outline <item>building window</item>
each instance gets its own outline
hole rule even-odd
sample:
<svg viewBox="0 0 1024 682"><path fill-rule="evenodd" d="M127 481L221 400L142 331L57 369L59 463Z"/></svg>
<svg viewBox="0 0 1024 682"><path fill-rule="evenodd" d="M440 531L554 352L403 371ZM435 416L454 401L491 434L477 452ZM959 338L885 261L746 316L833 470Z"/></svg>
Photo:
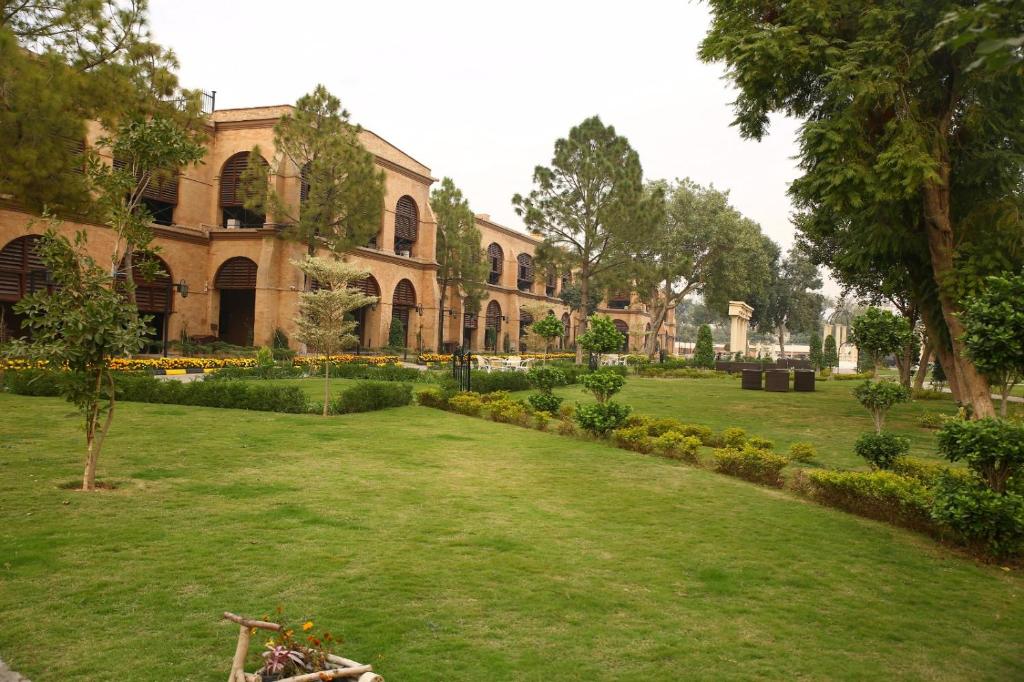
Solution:
<svg viewBox="0 0 1024 682"><path fill-rule="evenodd" d="M498 336L501 329L502 315L500 305L497 301L492 300L488 304L486 309L485 326L485 349L492 351L497 351Z"/></svg>
<svg viewBox="0 0 1024 682"><path fill-rule="evenodd" d="M629 334L629 329L628 324L624 321L619 319L615 319L614 324L617 330L622 334L624 339L621 351L624 352L628 352Z"/></svg>
<svg viewBox="0 0 1024 682"><path fill-rule="evenodd" d="M222 168L220 178L220 205L222 212L222 227L232 227L253 228L262 227L266 221L266 215L248 210L244 206L245 198L244 189L241 182L242 176L249 162L250 152L240 152L227 159ZM268 165L262 157L257 157L264 167Z"/></svg>
<svg viewBox="0 0 1024 682"><path fill-rule="evenodd" d="M548 297L554 297L556 292L557 280L556 276L554 272L549 272L546 281L545 292Z"/></svg>
<svg viewBox="0 0 1024 682"><path fill-rule="evenodd" d="M14 304L28 294L49 289L47 271L37 252L39 235L27 235L15 239L7 243L0 252L0 323L0 342L26 335L22 327L23 317L14 312Z"/></svg>
<svg viewBox="0 0 1024 682"><path fill-rule="evenodd" d="M394 252L400 255L411 256L413 246L417 240L419 219L417 206L414 200L408 196L403 196L398 201L395 212L395 227Z"/></svg>
<svg viewBox="0 0 1024 682"><path fill-rule="evenodd" d="M178 200L179 176L178 170L152 171L148 184L142 194L141 203L145 205L152 218L152 222L158 225L169 226L173 224L173 216ZM113 161L113 166L118 169L125 169L128 163L115 157ZM141 172L136 172L136 182L141 181Z"/></svg>
<svg viewBox="0 0 1024 682"><path fill-rule="evenodd" d="M500 280L503 269L504 254L502 248L496 243L491 243L488 247L487 251L490 264L490 269L488 277L488 283L495 285L500 284Z"/></svg>
<svg viewBox="0 0 1024 682"><path fill-rule="evenodd" d="M523 253L517 257L517 288L522 291L531 291L533 284L533 258L529 254Z"/></svg>
<svg viewBox="0 0 1024 682"><path fill-rule="evenodd" d="M630 302L630 297L629 293L618 292L609 296L608 305L609 309L615 309L622 310L627 308Z"/></svg>

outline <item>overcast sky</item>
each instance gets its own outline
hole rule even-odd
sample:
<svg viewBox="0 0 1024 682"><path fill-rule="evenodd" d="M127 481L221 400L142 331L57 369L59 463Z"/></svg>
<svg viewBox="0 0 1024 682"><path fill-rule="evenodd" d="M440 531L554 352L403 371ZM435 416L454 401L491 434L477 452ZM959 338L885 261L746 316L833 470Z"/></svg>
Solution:
<svg viewBox="0 0 1024 682"><path fill-rule="evenodd" d="M354 119L431 168L435 177L451 176L468 197L473 210L511 227L523 227L509 202L513 194L530 190L533 167L550 162L554 141L586 117L596 114L628 138L640 155L647 179L686 177L730 191L733 204L786 249L794 241L786 186L795 176L795 121L778 118L764 142L745 141L731 125L733 91L722 78L722 66L701 64L695 53L710 21L706 4L693 2L491 2L336 2L304 0L152 0L151 20L155 39L178 53L182 85L217 91L217 108L292 103L320 82L340 98Z"/></svg>

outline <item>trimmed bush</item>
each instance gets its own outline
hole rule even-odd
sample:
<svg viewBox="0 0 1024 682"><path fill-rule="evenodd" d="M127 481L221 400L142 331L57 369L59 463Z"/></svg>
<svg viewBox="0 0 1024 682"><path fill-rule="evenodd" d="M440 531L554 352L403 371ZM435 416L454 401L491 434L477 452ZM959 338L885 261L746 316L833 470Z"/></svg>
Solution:
<svg viewBox="0 0 1024 682"><path fill-rule="evenodd" d="M434 387L428 387L416 392L415 397L418 404L422 406L438 409L448 409L448 401L441 389Z"/></svg>
<svg viewBox="0 0 1024 682"><path fill-rule="evenodd" d="M308 411L309 402L300 387L235 381L193 381L185 384L177 381L158 380L150 376L138 375L116 376L115 382L118 399L123 401L188 405L292 413L303 413Z"/></svg>
<svg viewBox="0 0 1024 682"><path fill-rule="evenodd" d="M292 365L284 366L271 364L253 367L225 367L205 376L205 381L214 381L248 379L260 379L265 380L298 378L304 376L306 372L306 367Z"/></svg>
<svg viewBox="0 0 1024 682"><path fill-rule="evenodd" d="M868 372L862 373L853 373L843 374L833 373L832 379L842 381L863 381L872 378L872 373Z"/></svg>
<svg viewBox="0 0 1024 682"><path fill-rule="evenodd" d="M742 449L730 448L719 448L714 451L715 468L718 472L748 480L760 484L774 486L779 486L783 483L780 474L788 462L786 458L780 455L746 445Z"/></svg>
<svg viewBox="0 0 1024 682"><path fill-rule="evenodd" d="M894 459L891 465L890 470L898 474L916 479L929 486L934 486L943 476L950 476L966 480L971 478L971 473L965 469L954 469L940 462L926 460L904 455Z"/></svg>
<svg viewBox="0 0 1024 682"><path fill-rule="evenodd" d="M951 399L950 394L940 391L932 389L912 389L912 397L916 400L947 400Z"/></svg>
<svg viewBox="0 0 1024 682"><path fill-rule="evenodd" d="M534 427L539 430L546 431L552 419L552 413L545 411L536 411L533 416Z"/></svg>
<svg viewBox="0 0 1024 682"><path fill-rule="evenodd" d="M612 440L618 447L643 453L650 453L654 448L654 443L648 434L645 426L641 425L637 426L629 426L617 429L612 432Z"/></svg>
<svg viewBox="0 0 1024 682"><path fill-rule="evenodd" d="M582 375L581 382L586 389L592 393L598 403L604 403L613 395L619 392L626 381L623 376L614 372L608 371L608 368L604 368L588 374Z"/></svg>
<svg viewBox="0 0 1024 682"><path fill-rule="evenodd" d="M693 424L686 424L677 429L681 433L686 436L693 436L699 439L702 445L710 447L720 446L722 443L720 437L716 436L711 428L706 426Z"/></svg>
<svg viewBox="0 0 1024 682"><path fill-rule="evenodd" d="M518 391L530 389L530 384L526 373L520 372L487 372L476 370L471 371L470 385L473 391L483 394L492 393L496 391ZM454 385L455 381L450 373L446 375L441 384L450 383Z"/></svg>
<svg viewBox="0 0 1024 682"><path fill-rule="evenodd" d="M959 540L972 547L998 558L1008 558L1024 553L1024 496L1013 492L1001 494L991 489L981 480L974 477L966 479L947 476L941 478L935 490L931 515L936 522L951 530Z"/></svg>
<svg viewBox="0 0 1024 682"><path fill-rule="evenodd" d="M380 381L361 381L353 386L341 392L332 403L332 407L335 412L340 414L373 411L391 407L396 407L410 404L412 400L412 385Z"/></svg>
<svg viewBox="0 0 1024 682"><path fill-rule="evenodd" d="M748 439L747 443L752 447L763 450L774 450L774 442L766 438L758 436L753 436Z"/></svg>
<svg viewBox="0 0 1024 682"><path fill-rule="evenodd" d="M526 375L528 381L531 386L545 393L550 393L553 388L565 385L567 380L564 372L559 368L551 366L542 366L529 369Z"/></svg>
<svg viewBox="0 0 1024 682"><path fill-rule="evenodd" d="M805 442L796 442L791 445L788 453L790 460L805 463L811 463L815 461L817 457L817 451L813 444Z"/></svg>
<svg viewBox="0 0 1024 682"><path fill-rule="evenodd" d="M527 399L534 410L552 413L557 413L564 398L549 393L541 392L528 395Z"/></svg>
<svg viewBox="0 0 1024 682"><path fill-rule="evenodd" d="M586 431L598 435L602 435L621 427L631 411L629 406L620 404L613 401L603 403L585 404L578 404L575 411L574 418L577 424Z"/></svg>
<svg viewBox="0 0 1024 682"><path fill-rule="evenodd" d="M858 438L854 446L855 452L878 469L890 469L894 460L898 457L906 455L910 448L909 440L905 438L892 433L883 432L879 434L867 433Z"/></svg>
<svg viewBox="0 0 1024 682"><path fill-rule="evenodd" d="M474 392L464 392L451 397L448 401L449 408L458 413L470 416L480 416L484 405L479 394Z"/></svg>
<svg viewBox="0 0 1024 682"><path fill-rule="evenodd" d="M1010 480L1016 477L1019 483L1024 471L1024 423L992 418L973 420L949 420L938 433L939 451L951 462L962 461L995 492L1002 493L1007 490Z"/></svg>
<svg viewBox="0 0 1024 682"><path fill-rule="evenodd" d="M736 427L731 427L722 431L720 440L723 447L737 449L742 448L747 441L746 430Z"/></svg>
<svg viewBox="0 0 1024 682"><path fill-rule="evenodd" d="M676 378L699 379L721 378L727 376L726 372L707 369L693 368L679 368L665 367L661 365L649 365L641 369L638 373L642 376L654 378Z"/></svg>
<svg viewBox="0 0 1024 682"><path fill-rule="evenodd" d="M507 397L504 397L498 400L493 400L487 403L487 411L490 418L494 421L504 423L519 424L523 424L528 413L524 403Z"/></svg>
<svg viewBox="0 0 1024 682"><path fill-rule="evenodd" d="M920 416L918 422L919 426L930 429L938 429L942 427L945 421L944 415L937 413L925 413Z"/></svg>
<svg viewBox="0 0 1024 682"><path fill-rule="evenodd" d="M698 452L702 442L696 436L686 436L677 431L667 431L653 440L654 449L665 457L681 459L693 463L699 462Z"/></svg>
<svg viewBox="0 0 1024 682"><path fill-rule="evenodd" d="M572 421L566 420L560 420L557 425L557 433L560 435L572 437L577 435L577 430L576 426Z"/></svg>
<svg viewBox="0 0 1024 682"><path fill-rule="evenodd" d="M850 472L821 469L806 471L805 475L812 496L820 502L871 518L919 529L927 529L932 526L930 512L932 497L928 487L917 479L888 471Z"/></svg>
<svg viewBox="0 0 1024 682"><path fill-rule="evenodd" d="M910 390L895 381L884 380L875 382L866 381L854 389L853 394L863 407L871 413L877 434L881 433L887 413L891 407L899 403L908 401L910 397Z"/></svg>
<svg viewBox="0 0 1024 682"><path fill-rule="evenodd" d="M60 395L60 385L61 373L43 369L24 369L20 370L6 370L2 373L3 383L6 390L19 395L41 397L55 397Z"/></svg>

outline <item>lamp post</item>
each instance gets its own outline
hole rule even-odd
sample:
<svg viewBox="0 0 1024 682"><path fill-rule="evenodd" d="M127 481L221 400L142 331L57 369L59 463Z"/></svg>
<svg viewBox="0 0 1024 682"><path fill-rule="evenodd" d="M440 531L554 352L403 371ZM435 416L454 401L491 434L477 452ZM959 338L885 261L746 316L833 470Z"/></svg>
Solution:
<svg viewBox="0 0 1024 682"><path fill-rule="evenodd" d="M187 298L189 292L189 288L186 281L183 279L176 283L170 282L168 285L167 295L165 300L165 304L163 320L163 346L162 353L163 357L167 357L168 353L169 333L169 317L171 310L171 303L174 291L177 290L183 299Z"/></svg>

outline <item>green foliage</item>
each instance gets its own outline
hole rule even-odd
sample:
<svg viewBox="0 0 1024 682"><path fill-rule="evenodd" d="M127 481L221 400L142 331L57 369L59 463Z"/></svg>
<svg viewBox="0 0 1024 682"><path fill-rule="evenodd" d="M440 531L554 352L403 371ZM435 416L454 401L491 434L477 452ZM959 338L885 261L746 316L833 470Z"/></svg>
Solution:
<svg viewBox="0 0 1024 682"><path fill-rule="evenodd" d="M931 374L931 381L935 387L941 389L947 381L947 378L943 367L939 358L936 356L934 359L934 363Z"/></svg>
<svg viewBox="0 0 1024 682"><path fill-rule="evenodd" d="M969 421L957 419L947 421L938 434L938 446L942 455L952 462L962 462L997 493L1005 493L1013 480L1024 483L1024 422L990 418Z"/></svg>
<svg viewBox="0 0 1024 682"><path fill-rule="evenodd" d="M257 379L268 380L298 378L305 375L306 369L300 366L272 364L254 367L223 367L205 376L205 381L216 381L246 379Z"/></svg>
<svg viewBox="0 0 1024 682"><path fill-rule="evenodd" d="M944 424L945 420L944 415L940 413L924 413L918 418L918 423L921 427L931 429L938 429Z"/></svg>
<svg viewBox="0 0 1024 682"><path fill-rule="evenodd" d="M392 348L400 349L405 347L406 343L406 331L405 326L400 318L393 317L389 328L388 339L388 346Z"/></svg>
<svg viewBox="0 0 1024 682"><path fill-rule="evenodd" d="M526 373L518 372L488 372L473 370L471 374L470 384L473 391L483 394L487 394L499 391L520 391L530 389L530 384ZM448 373L441 380L442 386L454 385L454 378Z"/></svg>
<svg viewBox="0 0 1024 682"><path fill-rule="evenodd" d="M553 367L532 367L526 374L529 384L544 393L550 394L553 388L565 385L569 382L566 373L562 369Z"/></svg>
<svg viewBox="0 0 1024 682"><path fill-rule="evenodd" d="M452 397L448 400L448 404L453 411L470 416L479 416L483 408L484 404L479 394L474 392L463 392Z"/></svg>
<svg viewBox="0 0 1024 682"><path fill-rule="evenodd" d="M618 447L642 453L650 453L654 448L654 443L652 439L648 434L646 428L642 426L626 426L612 431L611 436L613 441Z"/></svg>
<svg viewBox="0 0 1024 682"><path fill-rule="evenodd" d="M803 463L813 463L817 458L817 451L813 444L806 442L795 442L791 444L788 454L790 460Z"/></svg>
<svg viewBox="0 0 1024 682"><path fill-rule="evenodd" d="M94 489L95 468L101 446L112 422L115 400L113 374L108 366L110 358L126 356L142 349L148 328L145 319L140 318L136 306L124 297L110 276L110 271L97 264L87 251L87 237L84 231L76 233L73 242L55 231L57 223L51 221L51 226L38 242L38 255L50 274L54 285L52 293L45 290L29 294L15 305L15 311L25 316L23 326L32 341L14 340L6 352L16 357L47 361L52 366L67 367L67 374L59 383L62 395L78 408L84 418L87 450L83 490Z"/></svg>
<svg viewBox="0 0 1024 682"><path fill-rule="evenodd" d="M391 407L396 407L408 405L412 402L412 386L408 384L391 382L369 381L360 381L356 385L341 392L334 401L332 405L333 411L340 414L373 411Z"/></svg>
<svg viewBox="0 0 1024 682"><path fill-rule="evenodd" d="M426 407L438 409L448 409L448 399L441 389L436 387L427 387L416 392L415 397L417 404Z"/></svg>
<svg viewBox="0 0 1024 682"><path fill-rule="evenodd" d="M549 392L541 392L532 394L527 397L529 404L537 411L542 411L552 413L557 413L563 400L562 397L554 395Z"/></svg>
<svg viewBox="0 0 1024 682"><path fill-rule="evenodd" d="M305 394L298 386L281 386L270 383L260 383L237 381L195 381L184 383L176 381L160 380L144 375L119 375L116 379L117 399L125 401L202 406L206 407L240 409L271 412L304 413L310 407Z"/></svg>
<svg viewBox="0 0 1024 682"><path fill-rule="evenodd" d="M694 436L687 436L678 431L667 431L652 439L654 450L665 457L681 459L696 464L699 460L698 455L699 449L702 444L700 439Z"/></svg>
<svg viewBox="0 0 1024 682"><path fill-rule="evenodd" d="M880 432L875 434L867 433L859 437L854 446L855 452L878 469L890 469L896 458L906 455L910 447L909 441L905 438L892 433Z"/></svg>
<svg viewBox="0 0 1024 682"><path fill-rule="evenodd" d="M1000 559L1017 556L1024 552L1024 496L1015 492L1001 494L979 480L968 480L952 477L942 477L935 489L931 513L936 522L952 530L960 540Z"/></svg>
<svg viewBox="0 0 1024 682"><path fill-rule="evenodd" d="M747 435L744 429L736 427L731 427L722 431L720 440L723 447L737 449L743 447L747 442Z"/></svg>
<svg viewBox="0 0 1024 682"><path fill-rule="evenodd" d="M908 401L910 397L909 389L893 381L884 380L876 382L866 381L854 389L853 394L863 407L872 414L876 433L881 433L888 410L896 404Z"/></svg>
<svg viewBox="0 0 1024 682"><path fill-rule="evenodd" d="M620 404L610 400L604 403L584 404L577 404L573 417L577 424L586 431L598 435L603 435L620 427L628 416L631 410L629 406Z"/></svg>
<svg viewBox="0 0 1024 682"><path fill-rule="evenodd" d="M715 449L714 454L714 465L718 472L741 478L764 485L778 486L782 484L781 472L788 462L786 457L747 445L739 449L730 447Z"/></svg>
<svg viewBox="0 0 1024 682"><path fill-rule="evenodd" d="M520 401L511 399L512 398L505 397L487 403L487 409L489 417L494 421L503 423L518 424L522 425L525 422L528 412L525 404Z"/></svg>
<svg viewBox="0 0 1024 682"><path fill-rule="evenodd" d="M830 334L826 336L823 351L823 366L827 368L834 368L839 366L839 361L838 352L834 336Z"/></svg>
<svg viewBox="0 0 1024 682"><path fill-rule="evenodd" d="M424 382L431 380L430 373L415 368L398 365L385 365L379 366L355 362L351 363L332 364L331 375L335 377L346 378L365 379L379 381Z"/></svg>
<svg viewBox="0 0 1024 682"><path fill-rule="evenodd" d="M584 387L594 395L595 399L598 403L604 403L613 395L620 391L625 382L624 377L616 372L608 371L603 368L581 376L580 380Z"/></svg>
<svg viewBox="0 0 1024 682"><path fill-rule="evenodd" d="M752 436L747 440L747 444L754 448L764 450L774 450L774 442L768 439L758 436Z"/></svg>
<svg viewBox="0 0 1024 682"><path fill-rule="evenodd" d="M861 381L870 380L872 377L872 373L867 372L865 373L855 373L833 374L832 378L837 381Z"/></svg>
<svg viewBox="0 0 1024 682"><path fill-rule="evenodd" d="M695 343L694 362L695 366L707 369L713 369L715 358L712 335L710 327L705 324L699 328L696 344Z"/></svg>
<svg viewBox="0 0 1024 682"><path fill-rule="evenodd" d="M817 330L812 330L809 343L809 359L813 368L819 371L825 367L821 337Z"/></svg>
<svg viewBox="0 0 1024 682"><path fill-rule="evenodd" d="M1001 415L1006 416L1007 401L1005 397L1016 383L1024 377L1024 273L1013 276L989 277L986 281L986 285L981 291L964 302L961 318L966 330L962 340L967 352L977 367L988 376L992 382L1001 388L1004 398L1001 407Z"/></svg>
<svg viewBox="0 0 1024 682"><path fill-rule="evenodd" d="M481 234L476 225L474 214L462 193L451 178L445 177L439 186L432 190L430 200L436 223L436 260L438 264L437 277L440 291L439 312L442 318L438 328L438 349L442 348L444 343L444 304L451 288L465 296L467 309L477 311L485 291L485 283L489 267L481 245Z"/></svg>
<svg viewBox="0 0 1024 682"><path fill-rule="evenodd" d="M777 259L777 247L772 246L776 251L776 259L771 265L768 281L762 289L751 293L747 301L754 309L750 324L763 333L776 335L781 348L785 332L809 332L817 327L824 303L823 296L815 291L822 286L822 280L816 266L805 251L798 246L791 249L784 258Z"/></svg>
<svg viewBox="0 0 1024 682"><path fill-rule="evenodd" d="M888 471L854 472L820 469L806 471L806 479L809 483L811 495L820 502L871 518L923 530L930 528L932 495L927 486L915 478Z"/></svg>
<svg viewBox="0 0 1024 682"><path fill-rule="evenodd" d="M547 352L550 348L551 343L555 340L563 336L564 330L561 320L549 313L532 324L531 328L533 332L544 339L546 344L545 351Z"/></svg>
<svg viewBox="0 0 1024 682"><path fill-rule="evenodd" d="M870 306L865 313L854 318L851 330L851 340L855 343L862 354L866 354L874 366L878 366L886 355L899 352L914 337L907 319L895 315L889 311Z"/></svg>
<svg viewBox="0 0 1024 682"><path fill-rule="evenodd" d="M293 173L299 173L308 189L298 204L272 189L269 182L269 167L261 162L258 148L253 150L243 181L246 197L245 206L248 210L271 215L277 223L284 226L282 234L287 238L306 245L312 255L319 243L338 254L356 246L363 246L379 232L384 206L384 172L377 167L375 157L359 140L361 127L350 122L348 113L337 98L322 85L317 85L313 91L299 98L291 111L283 115L274 127L274 148Z"/></svg>
<svg viewBox="0 0 1024 682"><path fill-rule="evenodd" d="M904 455L896 458L892 462L890 470L895 473L916 479L932 488L942 477L953 477L968 480L973 478L972 473L965 469L955 469L936 461L922 459Z"/></svg>
<svg viewBox="0 0 1024 682"><path fill-rule="evenodd" d="M62 391L61 380L65 375L61 372L44 369L25 369L21 370L5 370L2 374L4 389L19 395L41 397L53 397L60 396Z"/></svg>
<svg viewBox="0 0 1024 682"><path fill-rule="evenodd" d="M606 315L594 315L589 318L587 330L577 338L577 343L584 349L590 352L602 354L618 352L623 346L626 338L616 328L612 319Z"/></svg>

